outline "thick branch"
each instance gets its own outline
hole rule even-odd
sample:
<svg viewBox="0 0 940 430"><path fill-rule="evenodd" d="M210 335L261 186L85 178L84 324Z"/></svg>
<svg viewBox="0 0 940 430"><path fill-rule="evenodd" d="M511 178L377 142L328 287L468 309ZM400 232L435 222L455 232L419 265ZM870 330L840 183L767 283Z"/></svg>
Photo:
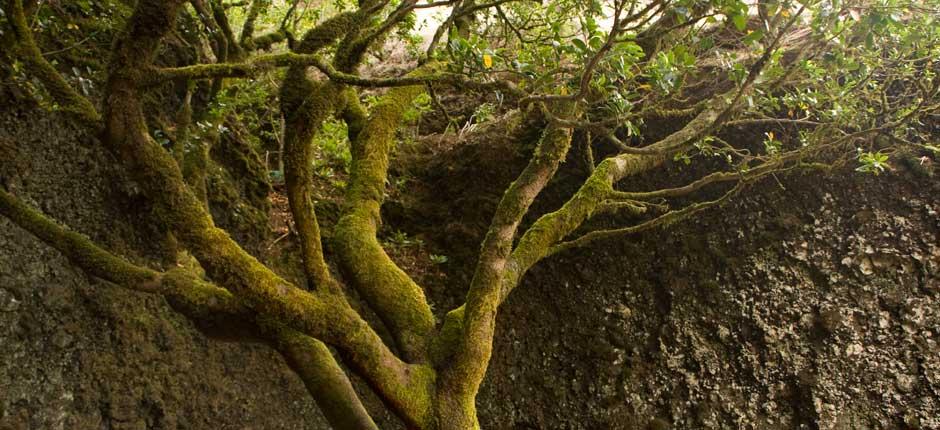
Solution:
<svg viewBox="0 0 940 430"><path fill-rule="evenodd" d="M216 227L200 203L187 188L173 159L148 135L139 94L141 71L148 68L161 38L169 30L181 4L180 0L140 0L127 28L116 44L107 89L108 110L106 139L155 205L158 214L201 264L209 277L230 291L249 308L261 315L281 322L293 329L337 347L403 418L415 423L427 419L428 402L432 392L433 375L419 366L407 365L397 358L368 325L349 305L343 297L335 294L310 293L297 288L275 274L242 249L223 231Z"/></svg>
<svg viewBox="0 0 940 430"><path fill-rule="evenodd" d="M304 71L292 69L282 86L282 112L285 118L284 143L284 169L287 194L294 222L300 241L304 271L311 288L318 287L334 290L338 287L330 274L324 258L320 230L314 206L313 180L314 136L322 126L322 124L333 112L342 90L339 86L331 83L316 83L303 76Z"/></svg>
<svg viewBox="0 0 940 430"><path fill-rule="evenodd" d="M336 429L360 430L377 428L360 402L347 377L324 344L278 323L263 318L257 328L253 322L256 315L228 291L203 281L183 269L175 269L166 273L160 273L131 263L99 247L82 235L67 230L21 202L5 191L0 190L0 213L65 255L71 262L89 274L129 289L163 295L174 309L192 320L204 330L213 334L230 333L234 329L242 332L226 337L251 338L259 334L267 338L283 355L305 384L329 422ZM241 327L244 323L253 323L248 327Z"/></svg>
<svg viewBox="0 0 940 430"><path fill-rule="evenodd" d="M492 352L492 341L496 315L500 299L500 280L504 272L518 225L536 197L554 175L559 165L565 158L571 143L571 132L568 128L550 127L546 129L532 158L526 167L503 195L487 233L470 287L465 308L463 337L459 341L452 365L443 375L444 390L454 396L442 403L440 413L452 420L462 420L475 419L475 414L465 414L467 408L472 408L477 391L482 380ZM576 107L573 103L560 104L560 115L565 117L574 116ZM467 426L475 423L466 421Z"/></svg>
<svg viewBox="0 0 940 430"><path fill-rule="evenodd" d="M272 344L284 357L289 365L301 378L308 390L312 394L319 408L333 428L337 430L379 430L363 405L344 371L339 365L326 345L315 339L301 334L274 321L261 321L262 330L272 339Z"/></svg>
<svg viewBox="0 0 940 430"><path fill-rule="evenodd" d="M711 104L680 130L649 146L647 154L624 154L604 160L595 169L582 186L560 209L542 216L523 234L515 248L500 268L500 277L498 281L498 296L495 307L502 303L528 269L547 255L553 245L575 230L581 223L592 215L613 190L613 184L627 176L641 173L659 166L668 159L669 155L690 145L697 139L712 129L728 105L726 98L738 90L712 97ZM466 326L466 304L448 313L436 342L446 351L450 342L468 342L469 335L463 334Z"/></svg>
<svg viewBox="0 0 940 430"><path fill-rule="evenodd" d="M346 195L346 206L336 228L337 251L344 269L360 293L375 310L392 332L399 346L411 360L422 361L426 359L428 338L434 327L434 318L422 289L390 259L375 237L381 221L379 209L384 198L388 169L388 157L404 112L415 97L423 91L422 85L391 89L373 109L373 112L353 141L353 160Z"/></svg>
<svg viewBox="0 0 940 430"><path fill-rule="evenodd" d="M307 67L301 63L289 68L280 89L281 110L285 120L284 143L284 171L288 198L294 222L300 240L304 271L311 287L319 286L338 293L338 286L330 274L324 258L320 230L313 203L312 172L314 151L313 140L325 120L333 113L341 99L342 86L329 82L325 83L312 81L307 75ZM302 54L311 55L323 47L344 35L360 17L355 13L346 13L330 19L307 33L298 49Z"/></svg>
<svg viewBox="0 0 940 430"><path fill-rule="evenodd" d="M212 16L225 39L227 41L229 57L238 60L244 57L244 53L235 36L228 19L225 9L220 0L208 0L210 4L212 12Z"/></svg>
<svg viewBox="0 0 940 430"><path fill-rule="evenodd" d="M0 214L8 218L15 224L25 229L52 247L60 251L76 265L82 268L91 275L137 290L147 292L161 292L160 277L158 272L132 265L95 245L83 235L66 230L23 203L4 190L0 189Z"/></svg>
<svg viewBox="0 0 940 430"><path fill-rule="evenodd" d="M102 126L102 118L92 103L86 98L79 94L43 56L34 39L24 11L22 0L6 0L6 7L8 11L7 17L17 42L17 52L20 58L29 69L29 71L37 77L55 101L60 105L60 109L95 130L99 130Z"/></svg>
<svg viewBox="0 0 940 430"><path fill-rule="evenodd" d="M189 1L206 30L209 36L213 39L212 50L217 62L221 63L228 60L230 47L229 41L222 32L217 22L214 18L212 10L206 3L207 0L191 0Z"/></svg>
<svg viewBox="0 0 940 430"><path fill-rule="evenodd" d="M245 19L239 39L239 43L246 49L250 49L253 48L253 37L256 21L261 14L267 7L271 0L252 0L250 7Z"/></svg>
<svg viewBox="0 0 940 430"><path fill-rule="evenodd" d="M368 88L381 88L410 86L434 83L475 90L499 90L516 97L521 97L525 93L509 81L499 80L488 82L479 82L462 75L443 72L418 76L391 78L366 78L353 74L339 71L320 56L311 54L283 53L262 55L237 63L200 64L173 68L152 68L144 83L149 86L156 85L169 80L185 78L202 79L221 77L234 77L238 78L254 76L262 72L279 67L302 67L311 66L317 68L331 80L337 83Z"/></svg>

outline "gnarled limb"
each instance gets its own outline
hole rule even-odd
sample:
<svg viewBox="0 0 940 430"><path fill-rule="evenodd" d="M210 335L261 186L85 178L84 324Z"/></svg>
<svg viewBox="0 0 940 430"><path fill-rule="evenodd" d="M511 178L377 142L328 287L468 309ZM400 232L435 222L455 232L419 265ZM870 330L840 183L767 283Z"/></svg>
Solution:
<svg viewBox="0 0 940 430"><path fill-rule="evenodd" d="M213 53L216 58L216 62L223 63L229 59L230 43L223 33L214 17L212 9L206 2L212 0L191 0L189 1L213 42L211 45Z"/></svg>
<svg viewBox="0 0 940 430"><path fill-rule="evenodd" d="M753 90L755 82L780 42L782 35L795 21L802 9L800 9L766 48L765 53L751 65L747 76L741 86L712 97L698 114L682 128L657 142L642 148L643 154L629 153L606 159L599 165L574 196L557 211L544 215L535 222L523 236L512 253L509 266L502 281L500 303L517 286L522 275L538 261L548 255L552 246L579 227L597 208L604 199L613 189L613 185L625 177L639 174L659 166L670 156L685 149L726 121L739 106L744 96Z"/></svg>
<svg viewBox="0 0 940 430"><path fill-rule="evenodd" d="M17 43L15 51L19 57L42 83L51 96L60 105L60 109L96 131L102 128L102 118L92 102L77 92L55 69L43 56L36 43L28 23L22 0L5 0L5 8L8 12L7 18Z"/></svg>
<svg viewBox="0 0 940 430"><path fill-rule="evenodd" d="M74 263L91 275L144 292L160 292L161 288L160 276L157 272L129 264L124 260L98 247L83 235L65 230L35 210L23 203L5 190L0 189L0 213L44 242L61 252Z"/></svg>
<svg viewBox="0 0 940 430"><path fill-rule="evenodd" d="M324 258L320 230L313 203L312 170L314 152L313 140L323 123L337 108L336 103L342 99L340 86L331 82L316 82L307 77L307 66L298 64L289 68L281 88L281 106L285 121L284 144L284 171L288 198L294 222L300 241L304 271L311 288L318 286L337 293L338 286L330 274ZM346 13L331 19L308 32L297 50L304 54L310 55L347 33L353 24L362 17L357 13Z"/></svg>
<svg viewBox="0 0 940 430"><path fill-rule="evenodd" d="M343 369L337 363L328 347L318 340L301 334L274 321L261 320L260 325L263 331L272 339L272 344L284 357L289 365L301 378L308 390L312 394L320 409L332 427L337 430L378 430L378 428L360 401Z"/></svg>
<svg viewBox="0 0 940 430"><path fill-rule="evenodd" d="M300 241L304 272L312 290L316 286L334 290L338 287L330 274L324 258L320 230L314 206L312 184L313 179L312 168L314 153L313 138L324 122L331 114L342 89L332 83L315 83L304 76L304 70L291 70L288 75L282 88L282 111L285 117L284 150L284 169L287 194L294 222Z"/></svg>
<svg viewBox="0 0 940 430"><path fill-rule="evenodd" d="M241 45L246 49L252 49L254 41L253 37L256 21L261 14L265 11L270 4L270 0L252 0L251 4L245 18L239 38L239 44Z"/></svg>
<svg viewBox="0 0 940 430"><path fill-rule="evenodd" d="M376 233L381 222L380 207L384 198L389 162L388 158L402 115L415 97L424 90L421 86L393 88L378 103L353 140L352 151L353 158L343 214L337 224L335 234L341 265L357 289L392 332L398 345L408 359L418 362L427 361L427 340L434 327L434 318L422 289L390 259L377 240Z"/></svg>
<svg viewBox="0 0 940 430"><path fill-rule="evenodd" d="M210 3L210 7L212 12L212 17L216 23L227 43L228 49L228 57L238 61L244 57L244 52L235 36L228 19L225 9L220 0L205 0Z"/></svg>
<svg viewBox="0 0 940 430"><path fill-rule="evenodd" d="M503 195L484 240L464 310L463 333L457 342L452 362L442 373L443 396L438 412L447 421L458 423L466 428L476 427L475 397L492 353L492 341L497 310L500 300L500 279L505 271L518 225L536 197L554 175L559 165L565 158L571 143L571 129L550 126L546 129L534 154L527 166ZM560 104L561 116L575 116L575 103Z"/></svg>
<svg viewBox="0 0 940 430"><path fill-rule="evenodd" d="M174 310L184 315L209 334L240 340L263 336L282 354L304 383L326 418L335 429L362 430L373 430L377 429L360 401L347 377L324 344L265 317L256 322L255 314L228 291L201 280L185 269L179 268L163 273L133 264L99 247L83 235L67 230L21 202L6 191L0 189L0 213L61 253L86 273L132 290L163 295Z"/></svg>
<svg viewBox="0 0 940 430"><path fill-rule="evenodd" d="M410 86L431 83L437 83L463 89L482 90L497 90L518 98L524 94L515 84L506 80L498 80L483 82L470 79L463 75L443 72L412 77L382 78L368 78L339 70L319 56L312 54L282 53L276 54L260 55L245 61L213 64L200 64L180 67L162 68L151 68L148 75L142 83L146 86L153 86L169 80L183 78L202 79L222 77L232 77L241 78L253 76L261 72L280 67L302 67L311 66L316 68L336 83L368 88L377 88Z"/></svg>
<svg viewBox="0 0 940 430"><path fill-rule="evenodd" d="M116 44L108 84L107 141L154 203L158 214L205 269L209 278L229 290L248 307L262 316L279 321L291 328L335 346L399 415L417 426L428 421L434 378L433 372L425 366L409 365L397 358L372 329L350 306L343 297L335 294L311 293L297 288L275 274L242 249L223 231L217 228L199 202L186 187L172 158L149 137L142 113L139 91L142 71L147 69L162 36L169 30L182 2L178 0L141 0L129 21L128 28Z"/></svg>

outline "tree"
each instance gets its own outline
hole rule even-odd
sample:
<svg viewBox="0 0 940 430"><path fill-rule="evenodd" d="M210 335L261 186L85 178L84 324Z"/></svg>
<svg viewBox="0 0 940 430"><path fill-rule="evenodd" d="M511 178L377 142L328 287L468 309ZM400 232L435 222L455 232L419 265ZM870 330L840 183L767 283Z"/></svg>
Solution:
<svg viewBox="0 0 940 430"><path fill-rule="evenodd" d="M940 31L937 2L864 1L759 2L759 19L739 0L556 2L546 5L498 0L490 3L450 0L433 2L364 0L354 5L275 4L261 0L234 7L217 0L138 0L111 49L103 95L97 101L75 86L40 52L30 21L39 6L32 0L4 0L4 39L16 66L39 82L50 105L97 133L157 209L156 219L178 242L180 265L164 272L132 263L58 224L0 189L0 213L58 250L90 274L134 290L162 295L175 309L205 327L238 327L239 335L266 338L289 362L331 423L338 429L376 428L337 360L359 373L392 412L414 429L479 429L474 402L490 358L498 309L531 267L553 254L681 221L728 200L754 182L789 170L822 171L857 159L860 172L878 174L890 168L887 157L902 151L935 154L925 122L938 115ZM388 256L377 238L392 146L404 114L420 94L436 88L497 94L516 106L517 128L540 127L540 139L524 170L505 191L483 241L465 302L437 323L421 287ZM204 160L213 141L189 139L194 117L211 115L207 107L231 79L244 79L284 68L278 98L284 122L283 147L287 195L301 247L305 283L291 284L248 253L214 222L206 207ZM333 233L335 253L324 254L311 177L315 139L332 116L345 122L353 154L342 213ZM417 65L404 76L368 77L361 73L369 53L391 38L407 39L416 9L449 7L451 12L417 58ZM581 133L588 174L578 190L561 206L521 228L531 205L569 154L575 133ZM712 171L683 186L646 191L617 189L624 180L695 160ZM173 145L168 151L152 134L149 96L161 91L182 92ZM198 52L179 66L160 60L168 37L178 28L197 28L194 46L207 39L211 52ZM346 288L354 288L392 334L385 342L346 298ZM634 214L640 222L611 229L596 229L588 220L611 211ZM765 130L762 148L722 137L722 132L743 127ZM646 139L645 122L664 119L679 125L661 139ZM296 16L301 5L319 8L320 17L295 41L295 27L311 23ZM257 21L273 11L278 11L273 32L254 36ZM388 88L375 103L363 105L358 89ZM243 26L237 38L229 18L237 14ZM709 188L721 191L716 200L701 199ZM328 257L334 258L341 276L329 268ZM605 154L598 163L593 153L603 145ZM194 110L195 94L208 101Z"/></svg>

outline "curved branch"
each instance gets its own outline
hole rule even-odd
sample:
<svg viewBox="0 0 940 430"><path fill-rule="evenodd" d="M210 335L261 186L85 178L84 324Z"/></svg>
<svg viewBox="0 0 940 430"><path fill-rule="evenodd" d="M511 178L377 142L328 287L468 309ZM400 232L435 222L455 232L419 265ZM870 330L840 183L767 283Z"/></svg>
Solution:
<svg viewBox="0 0 940 430"><path fill-rule="evenodd" d="M517 285L522 276L537 262L547 255L552 246L575 230L598 209L602 203L613 191L613 184L628 176L645 172L661 165L673 153L689 146L719 123L721 115L729 106L728 100L738 90L732 90L727 93L714 96L704 109L683 128L655 143L643 148L648 154L623 154L606 159L599 164L577 192L560 208L539 218L522 236L502 268L497 305L502 303L508 295ZM449 312L436 342L444 343L445 339L460 338L453 333L462 332L464 325L465 305Z"/></svg>
<svg viewBox="0 0 940 430"><path fill-rule="evenodd" d="M228 19L227 13L220 0L207 0L210 4L212 16L223 36L227 42L228 50L228 57L237 60L243 58L244 52L235 36Z"/></svg>
<svg viewBox="0 0 940 430"><path fill-rule="evenodd" d="M743 189L745 181L741 181L716 200L695 203L681 209L668 212L655 218L637 225L618 229L593 231L585 234L579 238L552 246L546 255L552 255L567 250L587 245L601 239L633 234L678 222L704 210L724 203Z"/></svg>
<svg viewBox="0 0 940 430"><path fill-rule="evenodd" d="M76 91L43 56L35 41L27 20L22 0L10 0L6 2L8 13L7 18L16 40L17 44L15 51L30 70L40 81L55 101L60 105L60 109L96 131L102 129L102 117L91 102Z"/></svg>
<svg viewBox="0 0 940 430"><path fill-rule="evenodd" d="M211 8L205 2L208 0L189 0L190 5L192 6L207 32L214 42L211 47L218 63L227 61L229 57L230 44L229 41L222 32L217 21L215 19Z"/></svg>
<svg viewBox="0 0 940 430"><path fill-rule="evenodd" d="M266 318L255 321L255 314L228 291L203 281L183 269L176 269L163 273L133 264L99 247L83 235L67 230L23 203L0 188L0 213L67 257L70 261L88 274L132 290L163 295L173 309L191 319L204 331L211 333L232 333L237 338L263 336L281 353L305 384L326 418L335 429L377 430L347 378L327 347L323 343ZM247 327L240 327L247 322L252 324Z"/></svg>
<svg viewBox="0 0 940 430"><path fill-rule="evenodd" d="M172 68L150 68L150 72L143 82L144 85L153 86L168 80L187 78L202 79L221 77L249 77L277 67L315 67L323 73L331 80L337 83L368 88L388 88L410 86L433 83L450 85L455 87L479 90L499 89L513 96L520 97L525 94L511 82L502 80L487 82L474 81L463 75L441 72L419 76L409 76L394 78L365 78L358 75L343 72L338 70L318 55L310 54L284 53L261 55L240 63L227 63L201 64Z"/></svg>
<svg viewBox="0 0 940 430"><path fill-rule="evenodd" d="M301 378L308 390L313 396L319 408L333 428L337 430L375 430L379 429L361 402L346 374L336 361L328 347L323 343L315 339L301 334L277 322L263 320L259 324L271 340L271 344L283 355L288 364Z"/></svg>
<svg viewBox="0 0 940 430"><path fill-rule="evenodd" d="M311 80L307 75L307 65L294 63L288 70L280 89L281 110L285 119L284 140L284 170L288 201L300 241L304 271L311 290L318 286L332 292L339 292L339 286L332 277L324 258L321 235L313 201L312 174L314 151L313 139L325 120L333 113L341 99L342 86L330 82L322 83ZM341 14L328 20L305 34L304 40L296 50L311 57L318 50L333 42L354 29L354 25L363 18L360 11Z"/></svg>
<svg viewBox="0 0 940 430"><path fill-rule="evenodd" d="M559 165L565 158L570 147L572 134L569 129L549 126L544 132L532 158L526 167L504 193L485 237L467 297L464 313L462 336L457 339L452 364L442 376L445 390L451 396L446 398L439 412L450 420L463 423L468 428L475 423L466 421L476 416L464 414L468 409L473 410L474 400L485 373L492 351L492 342L497 311L500 301L500 280L507 267L508 259L518 227L533 201L554 175ZM559 105L559 115L563 117L576 116L576 106L573 102Z"/></svg>
<svg viewBox="0 0 940 430"><path fill-rule="evenodd" d="M66 230L23 203L5 190L0 189L0 214L8 218L15 224L25 229L50 246L60 251L76 265L82 268L91 275L140 291L154 293L162 292L161 278L158 272L132 265L120 258L98 247L83 235Z"/></svg>
<svg viewBox="0 0 940 430"><path fill-rule="evenodd" d="M403 114L413 100L425 89L421 86L394 88L384 95L353 140L352 151L353 158L346 194L346 205L335 229L336 247L343 268L357 289L392 332L399 346L408 358L419 362L426 361L428 338L434 327L434 318L422 289L390 259L375 237L381 221L380 207L385 195L390 150ZM416 73L424 73L426 67Z"/></svg>
<svg viewBox="0 0 940 430"><path fill-rule="evenodd" d="M252 49L254 40L253 36L255 28L255 23L258 18L267 7L270 0L252 0L247 14L246 15L239 38L239 44L243 46L246 49Z"/></svg>
<svg viewBox="0 0 940 430"><path fill-rule="evenodd" d="M180 241L202 265L210 279L229 290L252 311L281 322L291 328L335 346L403 419L412 423L428 421L429 402L433 391L434 373L421 366L409 365L401 361L341 295L304 291L288 283L241 248L223 231L214 225L211 218L184 183L173 158L148 135L140 97L140 71L147 70L161 39L170 30L182 0L140 0L122 37L116 41L107 89L108 106L106 140L155 206L157 212Z"/></svg>

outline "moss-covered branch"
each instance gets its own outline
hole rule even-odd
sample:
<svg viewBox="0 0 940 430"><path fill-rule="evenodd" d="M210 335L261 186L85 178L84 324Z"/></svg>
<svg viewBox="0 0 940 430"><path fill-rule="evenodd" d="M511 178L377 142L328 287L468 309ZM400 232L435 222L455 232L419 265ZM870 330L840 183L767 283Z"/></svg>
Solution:
<svg viewBox="0 0 940 430"><path fill-rule="evenodd" d="M67 230L23 203L0 188L0 213L64 255L74 264L89 274L129 289L163 295L174 309L189 318L207 333L237 340L259 336L266 338L285 358L302 380L327 419L335 429L364 430L377 429L359 400L347 377L324 344L267 318L255 322L255 314L228 291L204 281L181 267L162 273L133 264L99 247L83 235Z"/></svg>
<svg viewBox="0 0 940 430"><path fill-rule="evenodd" d="M518 225L539 193L548 183L567 154L571 141L571 129L550 126L545 130L535 151L527 166L505 192L498 206L483 243L480 255L464 308L463 331L456 344L456 350L450 365L442 375L442 383L449 398L438 412L449 419L466 426L477 425L474 402L479 386L483 379L491 354L496 315L500 300L500 279L505 271ZM577 116L575 103L560 104L558 114L565 117Z"/></svg>
<svg viewBox="0 0 940 430"><path fill-rule="evenodd" d="M377 229L381 223L380 206L384 199L390 151L403 114L415 97L423 91L423 86L395 88L381 98L353 140L352 151L353 158L344 210L336 228L337 251L343 268L359 292L376 311L392 332L399 346L411 360L424 361L427 356L427 340L434 327L434 319L422 289L388 257L376 238Z"/></svg>
<svg viewBox="0 0 940 430"><path fill-rule="evenodd" d="M276 321L262 320L259 325L267 336L272 339L272 344L285 358L288 364L301 378L308 390L313 396L319 408L334 430L379 430L363 405L344 371L336 361L328 347L322 342L294 331Z"/></svg>
<svg viewBox="0 0 940 430"><path fill-rule="evenodd" d="M340 295L302 291L281 278L242 249L223 231L216 227L202 205L186 186L174 161L148 134L140 99L142 72L148 69L161 39L170 29L181 4L180 0L140 0L130 20L127 28L115 45L107 90L106 141L154 204L157 213L180 241L201 264L209 278L233 293L247 307L262 316L282 323L286 326L335 346L344 356L402 416L415 423L427 419L434 378L421 366L408 365L396 357L375 332Z"/></svg>
<svg viewBox="0 0 940 430"><path fill-rule="evenodd" d="M198 18L205 28L207 34L212 41L211 47L217 62L221 63L227 61L229 57L230 47L230 43L221 30L213 15L212 8L205 2L208 0L188 0L195 11Z"/></svg>
<svg viewBox="0 0 940 430"><path fill-rule="evenodd" d="M613 185L625 177L640 174L662 165L672 154L687 147L714 128L720 116L728 110L727 93L713 97L711 104L680 130L647 147L649 154L622 154L602 161L579 189L560 209L542 216L526 231L513 251L500 286L500 303L511 292L526 271L548 254L552 246L571 233L593 214L613 190Z"/></svg>
<svg viewBox="0 0 940 430"><path fill-rule="evenodd" d="M102 127L102 118L90 100L79 94L43 56L33 37L32 32L28 24L22 0L7 0L3 3L8 12L6 16L17 43L15 50L19 58L27 67L29 72L35 76L43 85L58 105L60 109L96 131Z"/></svg>
<svg viewBox="0 0 940 430"><path fill-rule="evenodd" d="M157 272L132 265L97 246L86 237L78 233L66 230L22 202L6 191L0 189L0 213L44 242L61 252L75 264L94 276L141 291L152 292L160 292L160 277Z"/></svg>
<svg viewBox="0 0 940 430"><path fill-rule="evenodd" d="M267 8L270 4L270 0L252 0L251 4L245 18L239 38L239 44L243 46L246 49L252 49L254 40L253 36L256 22L259 17Z"/></svg>
<svg viewBox="0 0 940 430"><path fill-rule="evenodd" d="M297 62L289 68L280 89L281 110L285 120L284 147L284 169L287 193L293 219L300 240L304 272L311 287L319 286L338 293L338 286L330 274L323 255L322 239L313 201L312 174L314 151L313 140L325 120L342 107L336 105L343 100L341 86L331 82L314 82L307 74L307 64ZM360 13L351 12L339 15L308 31L297 50L302 55L313 56L318 51L353 29L349 27L362 18Z"/></svg>
<svg viewBox="0 0 940 430"><path fill-rule="evenodd" d="M249 51L269 50L273 45L286 40L290 40L291 34L285 29L278 29L250 39L245 45L245 49Z"/></svg>
<svg viewBox="0 0 940 430"><path fill-rule="evenodd" d="M524 193L534 181L523 173L505 194L484 243L483 252L491 254L482 256L466 304L448 313L439 336L435 341L435 354L443 357L450 364L441 375L441 391L448 394L440 399L439 413L455 420L464 420L468 429L474 425L475 413L473 400L490 358L497 309L528 269L551 252L553 246L577 228L596 211L613 192L613 184L627 176L639 174L659 166L674 153L687 147L714 128L732 109L729 99L741 89L734 89L728 93L715 96L708 105L682 129L647 147L648 154L623 154L601 161L579 190L559 209L541 217L521 236L516 247L509 252L515 230L514 215L525 212L527 198ZM543 160L542 168L534 171L544 171L546 165ZM533 164L543 153L537 152Z"/></svg>
<svg viewBox="0 0 940 430"><path fill-rule="evenodd" d="M207 0L210 4L213 18L221 32L227 42L228 48L228 57L237 61L244 57L244 52L234 34L225 9L220 0Z"/></svg>
<svg viewBox="0 0 940 430"><path fill-rule="evenodd" d="M681 209L673 210L645 222L632 226L616 229L592 231L576 239L560 243L551 247L547 255L549 255L587 245L601 239L626 236L659 227L670 225L690 217L706 209L725 203L742 189L745 182L740 182L725 193L719 198L714 200L694 203Z"/></svg>
<svg viewBox="0 0 940 430"><path fill-rule="evenodd" d="M333 113L334 107L342 89L331 83L314 83L305 76L303 69L297 70L292 69L288 74L283 84L281 97L282 111L285 117L284 150L284 169L287 194L294 222L300 241L304 271L311 286L332 289L336 287L324 258L320 229L314 206L313 181L314 136L320 129L324 121Z"/></svg>
<svg viewBox="0 0 940 430"><path fill-rule="evenodd" d="M432 83L473 90L500 90L512 96L520 96L524 93L511 82L500 80L485 82L476 81L462 75L443 72L418 76L391 78L367 78L357 75L340 71L320 56L312 54L286 53L258 55L242 62L203 64L171 68L152 68L144 83L149 86L156 85L169 80L188 78L195 79L205 79L221 77L241 78L254 76L262 72L281 67L315 67L335 83L368 88L384 88L410 86Z"/></svg>

